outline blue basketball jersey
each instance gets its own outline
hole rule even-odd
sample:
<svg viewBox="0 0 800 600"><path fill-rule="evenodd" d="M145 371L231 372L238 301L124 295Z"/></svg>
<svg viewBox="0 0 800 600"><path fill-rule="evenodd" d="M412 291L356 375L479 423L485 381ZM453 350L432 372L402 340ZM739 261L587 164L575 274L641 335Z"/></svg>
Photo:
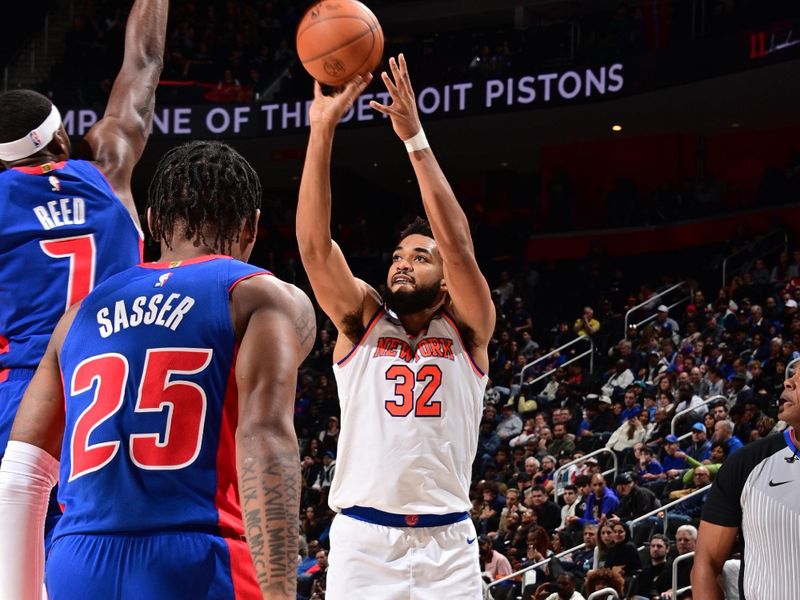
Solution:
<svg viewBox="0 0 800 600"><path fill-rule="evenodd" d="M101 172L91 163L78 159L29 167L16 167L0 173L0 383L7 378L9 369L33 369L38 365L57 322L70 305L80 300L96 285L112 275L141 262L142 238L140 230Z"/></svg>
<svg viewBox="0 0 800 600"><path fill-rule="evenodd" d="M65 512L54 533L54 540L69 534L157 532L173 530L205 532L226 537L241 537L243 530L235 460L235 434L238 417L238 396L234 373L236 344L229 304L230 293L240 280L269 273L229 257L212 256L171 263L154 263L137 266L108 279L85 298L64 341L60 357L66 402L66 421L60 468L59 502Z"/></svg>

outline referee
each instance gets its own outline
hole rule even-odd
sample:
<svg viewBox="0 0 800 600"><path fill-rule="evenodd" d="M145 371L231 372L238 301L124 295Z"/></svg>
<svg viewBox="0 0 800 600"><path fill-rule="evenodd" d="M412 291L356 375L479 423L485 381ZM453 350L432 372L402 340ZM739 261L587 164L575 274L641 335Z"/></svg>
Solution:
<svg viewBox="0 0 800 600"><path fill-rule="evenodd" d="M782 434L772 435L747 445L724 462L715 480L703 510L691 580L694 597L703 600L722 600L724 595L717 581L741 528L744 545L744 552L739 584L741 600L797 600L800 589L800 444L797 437L800 430L800 368L785 382L778 416L791 426Z"/></svg>

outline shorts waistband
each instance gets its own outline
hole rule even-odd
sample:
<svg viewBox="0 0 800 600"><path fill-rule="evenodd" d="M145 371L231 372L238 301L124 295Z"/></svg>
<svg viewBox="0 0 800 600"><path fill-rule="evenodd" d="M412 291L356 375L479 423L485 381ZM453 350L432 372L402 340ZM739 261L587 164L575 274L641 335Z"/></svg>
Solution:
<svg viewBox="0 0 800 600"><path fill-rule="evenodd" d="M409 514L405 515L385 512L377 509L365 507L354 506L349 508L342 509L341 513L355 519L379 525L394 527L435 527L448 525L465 520L469 517L467 512L458 512L439 515L431 514Z"/></svg>
<svg viewBox="0 0 800 600"><path fill-rule="evenodd" d="M0 367L0 382L11 380L30 380L35 373L36 369L10 368L4 369Z"/></svg>

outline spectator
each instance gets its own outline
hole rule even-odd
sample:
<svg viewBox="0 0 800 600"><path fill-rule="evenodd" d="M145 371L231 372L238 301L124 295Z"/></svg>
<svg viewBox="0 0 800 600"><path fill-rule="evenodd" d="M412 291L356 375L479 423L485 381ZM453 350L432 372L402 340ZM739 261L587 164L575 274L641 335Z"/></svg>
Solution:
<svg viewBox="0 0 800 600"><path fill-rule="evenodd" d="M567 484L563 489L563 499L564 503L561 509L561 523L558 528L560 530L566 529L571 521L570 517L576 517L576 510L579 504L580 500L577 487L573 484Z"/></svg>
<svg viewBox="0 0 800 600"><path fill-rule="evenodd" d="M339 419L335 416L329 416L326 429L319 433L318 438L320 441L320 450L323 454L326 451L331 451L336 453L338 444L339 430Z"/></svg>
<svg viewBox="0 0 800 600"><path fill-rule="evenodd" d="M601 568L590 571L587 575L584 585L584 592L587 597L599 590L607 588L611 588L615 590L620 598L623 594L624 582L623 576L616 572L610 569Z"/></svg>
<svg viewBox="0 0 800 600"><path fill-rule="evenodd" d="M707 439L707 430L704 424L700 422L697 422L692 425L691 432L691 444L685 450L686 457L698 462L702 462L706 460L710 457L711 447L711 441Z"/></svg>
<svg viewBox="0 0 800 600"><path fill-rule="evenodd" d="M655 534L650 538L648 551L650 558L650 562L637 576L634 584L631 589L631 596L636 600L650 600L658 597L669 588L662 585L663 589L660 589L656 582L665 571L668 565L667 556L669 548L669 540L664 534Z"/></svg>
<svg viewBox="0 0 800 600"><path fill-rule="evenodd" d="M475 464L477 467L477 472L474 466L473 471L478 473L482 473L483 465L492 459L497 449L502 443L500 439L494 432L494 424L492 420L485 418L481 420L478 439L477 453Z"/></svg>
<svg viewBox="0 0 800 600"><path fill-rule="evenodd" d="M699 522L703 506L707 500L708 494L708 489L703 493L698 494L678 504L671 509L667 511L667 521L670 527L673 532L677 527L694 522ZM677 491L682 495L687 495L711 484L709 468L705 466L699 466L694 469L693 474L693 486L682 490Z"/></svg>
<svg viewBox="0 0 800 600"><path fill-rule="evenodd" d="M619 504L619 500L615 493L607 487L605 480L602 474L598 473L592 476L591 482L592 494L588 497L585 510L583 515L580 519L580 523L595 523L602 524L613 514Z"/></svg>
<svg viewBox="0 0 800 600"><path fill-rule="evenodd" d="M571 456L575 451L575 437L567 432L565 423L554 423L552 428L553 438L547 446L547 452L554 456L558 456L564 453Z"/></svg>
<svg viewBox="0 0 800 600"><path fill-rule="evenodd" d="M610 568L624 577L631 577L642 568L641 561L636 547L628 538L628 529L623 523L618 522L606 525L601 528L601 540L604 527L611 527L613 532L613 540L610 544L607 540L606 542L609 546L607 550L603 564L604 568Z"/></svg>
<svg viewBox="0 0 800 600"><path fill-rule="evenodd" d="M686 453L681 450L679 440L675 435L670 435L665 438L665 442L662 449L661 464L668 477L675 477L680 473L670 473L673 471L682 472L686 467Z"/></svg>
<svg viewBox="0 0 800 600"><path fill-rule="evenodd" d="M535 421L531 417L525 420L522 430L519 435L514 437L509 440L509 445L511 448L522 447L530 441L532 440L536 440L538 436L535 429Z"/></svg>
<svg viewBox="0 0 800 600"><path fill-rule="evenodd" d="M677 554L679 556L694 552L697 538L697 528L691 525L682 525L677 531L675 539ZM691 558L680 562L677 568L677 583L679 589L690 586L690 577L693 561ZM667 586L668 590L667 592L671 597L672 585L672 562L669 566L658 578L656 584L660 587Z"/></svg>
<svg viewBox="0 0 800 600"><path fill-rule="evenodd" d="M501 410L501 419L496 428L495 433L502 443L506 443L513 438L517 436L522 432L523 424L521 417L515 411L513 405L509 404L504 404Z"/></svg>
<svg viewBox="0 0 800 600"><path fill-rule="evenodd" d="M663 480L665 477L664 468L655 457L652 448L642 445L639 450L639 456L638 461L634 468L634 476L641 485L646 485Z"/></svg>
<svg viewBox="0 0 800 600"><path fill-rule="evenodd" d="M569 573L560 573L556 578L555 584L543 584L537 589L536 596L537 600L544 597L544 600L585 600L584 596L577 592L575 578ZM548 596L546 591L542 592L538 591L548 589L555 590Z"/></svg>
<svg viewBox="0 0 800 600"><path fill-rule="evenodd" d="M526 505L530 506L535 511L537 523L548 532L556 530L560 526L561 520L561 511L555 503L549 500L547 492L544 486L540 485L533 486L529 495L529 500L526 498Z"/></svg>
<svg viewBox="0 0 800 600"><path fill-rule="evenodd" d="M509 575L513 572L509 560L501 553L493 549L491 539L485 535L480 535L478 538L480 565L481 570L485 579L491 582ZM504 597L511 584L510 580L507 585L502 585L495 586L495 598ZM502 592L502 596L497 595Z"/></svg>
<svg viewBox="0 0 800 600"><path fill-rule="evenodd" d="M712 440L716 442L722 442L726 444L729 456L744 446L740 439L733 435L734 427L734 423L728 419L724 419L716 422Z"/></svg>
<svg viewBox="0 0 800 600"><path fill-rule="evenodd" d="M611 522L625 524L659 507L660 503L652 491L638 486L636 482L630 473L622 473L616 476L614 483L619 501L618 505L610 519Z"/></svg>
<svg viewBox="0 0 800 600"><path fill-rule="evenodd" d="M672 339L673 343L678 344L679 340L679 326L677 322L668 316L669 309L666 305L662 304L657 307L656 319L654 321L653 328L659 337Z"/></svg>
<svg viewBox="0 0 800 600"><path fill-rule="evenodd" d="M644 441L647 432L637 417L639 412L641 411L641 407L636 407L635 414L614 431L605 446L619 453L632 449L636 444Z"/></svg>
<svg viewBox="0 0 800 600"><path fill-rule="evenodd" d="M619 359L615 364L613 372L602 387L603 394L612 398L622 396L624 392L634 381L634 376L628 366L628 362L623 359Z"/></svg>
<svg viewBox="0 0 800 600"><path fill-rule="evenodd" d="M584 307L582 317L576 320L573 326L573 330L577 337L586 336L594 336L600 329L600 322L594 318L594 313L592 308L588 306Z"/></svg>
<svg viewBox="0 0 800 600"><path fill-rule="evenodd" d="M531 315L525 308L521 297L515 297L512 304L512 308L507 317L508 322L514 334L521 335L524 331L531 332L533 327Z"/></svg>
<svg viewBox="0 0 800 600"><path fill-rule="evenodd" d="M636 394L634 386L630 386L624 393L623 400L624 404L623 409L618 418L618 425L636 416L641 412L642 408L637 402Z"/></svg>

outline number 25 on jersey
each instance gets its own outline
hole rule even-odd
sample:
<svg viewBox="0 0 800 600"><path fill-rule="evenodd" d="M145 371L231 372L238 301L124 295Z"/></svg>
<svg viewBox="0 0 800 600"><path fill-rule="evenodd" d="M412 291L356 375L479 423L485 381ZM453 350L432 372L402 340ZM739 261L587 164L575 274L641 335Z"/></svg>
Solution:
<svg viewBox="0 0 800 600"><path fill-rule="evenodd" d="M198 384L189 381L172 378L176 375L192 375L202 372L210 364L212 353L211 349L162 348L147 350L134 413L156 412L165 414L166 424L162 442L158 433L138 433L129 435L128 448L132 462L140 468L147 470L173 470L183 468L193 463L200 451L207 405L206 393ZM76 367L71 380L70 394L74 396L89 391L94 385L94 398L78 418L71 433L70 447L71 465L70 481L103 468L113 460L119 450L120 440L90 442L90 437L96 428L120 411L123 405L126 384L130 373L127 357L116 353L107 353L85 359Z"/></svg>

